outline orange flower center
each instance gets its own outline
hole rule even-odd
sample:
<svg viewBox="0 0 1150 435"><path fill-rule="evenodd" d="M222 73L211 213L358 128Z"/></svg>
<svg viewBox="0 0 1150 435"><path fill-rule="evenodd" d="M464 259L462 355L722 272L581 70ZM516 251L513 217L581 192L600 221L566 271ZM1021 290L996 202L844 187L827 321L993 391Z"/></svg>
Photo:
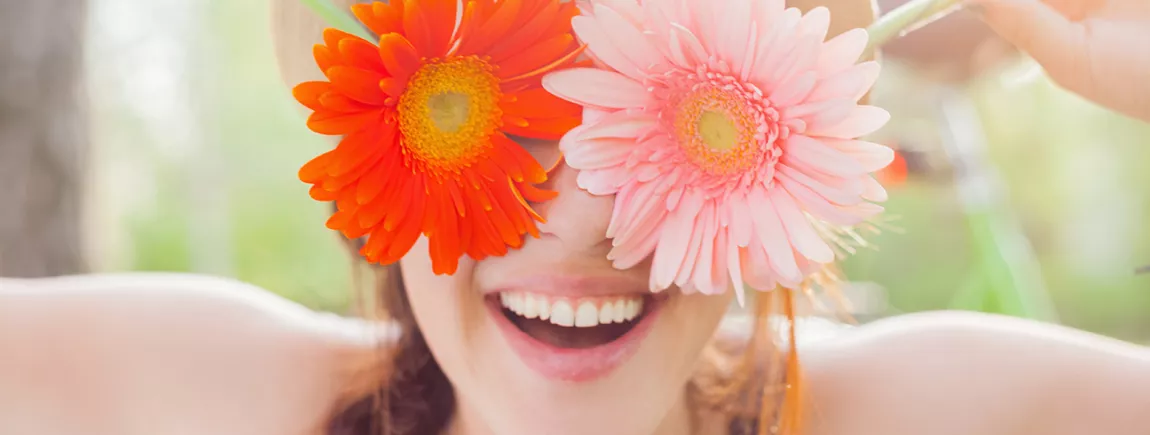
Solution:
<svg viewBox="0 0 1150 435"><path fill-rule="evenodd" d="M499 105L502 94L499 80L494 74L494 67L474 55L453 58L428 60L409 80L406 90L399 99L398 110L399 129L403 136L404 149L418 160L433 168L444 170L456 170L473 161L491 147L489 137L501 127L502 112Z"/></svg>
<svg viewBox="0 0 1150 435"><path fill-rule="evenodd" d="M755 167L762 152L758 138L758 123L755 110L738 94L719 87L704 86L690 92L681 99L673 116L673 128L688 159L707 172L717 175L728 175L744 172Z"/></svg>

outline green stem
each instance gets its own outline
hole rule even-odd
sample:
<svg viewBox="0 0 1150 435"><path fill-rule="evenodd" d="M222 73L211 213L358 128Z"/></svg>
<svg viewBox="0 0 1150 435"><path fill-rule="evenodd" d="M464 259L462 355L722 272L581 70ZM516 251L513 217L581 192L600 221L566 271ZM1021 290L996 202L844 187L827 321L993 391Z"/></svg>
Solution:
<svg viewBox="0 0 1150 435"><path fill-rule="evenodd" d="M308 7L323 19L328 25L337 29L370 41L376 40L351 14L335 5L329 0L300 0L304 5Z"/></svg>
<svg viewBox="0 0 1150 435"><path fill-rule="evenodd" d="M881 16L868 28L869 40L866 53L869 53L893 40L928 24L961 8L962 0L913 0Z"/></svg>

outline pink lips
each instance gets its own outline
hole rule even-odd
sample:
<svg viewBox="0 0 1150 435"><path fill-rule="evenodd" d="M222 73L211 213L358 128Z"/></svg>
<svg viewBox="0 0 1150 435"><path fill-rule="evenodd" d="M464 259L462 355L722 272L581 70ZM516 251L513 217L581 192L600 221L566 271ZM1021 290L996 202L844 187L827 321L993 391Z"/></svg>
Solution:
<svg viewBox="0 0 1150 435"><path fill-rule="evenodd" d="M535 339L519 329L502 312L502 308L497 298L488 298L487 303L489 313L503 334L509 344L527 366L549 379L572 382L587 382L604 376L624 363L637 349L652 327L662 307L663 298L657 297L649 301L648 308L637 324L622 336L611 342L599 346L581 349L559 348Z"/></svg>

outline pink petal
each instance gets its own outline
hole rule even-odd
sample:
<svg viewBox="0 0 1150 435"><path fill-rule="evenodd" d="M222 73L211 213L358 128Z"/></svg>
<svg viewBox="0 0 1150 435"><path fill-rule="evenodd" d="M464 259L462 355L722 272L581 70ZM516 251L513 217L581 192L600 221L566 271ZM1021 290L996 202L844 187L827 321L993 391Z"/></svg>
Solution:
<svg viewBox="0 0 1150 435"><path fill-rule="evenodd" d="M838 150L828 146L821 141L801 135L793 135L785 140L783 159L791 163L818 171L828 175L846 177L865 175L869 172L855 160L848 155Z"/></svg>
<svg viewBox="0 0 1150 435"><path fill-rule="evenodd" d="M716 294L713 284L712 273L714 265L714 242L718 232L716 222L713 202L709 202L705 207L700 214L702 218L701 222L703 230L702 236L702 244L698 250L697 259L694 263L693 283L695 287L705 294Z"/></svg>
<svg viewBox="0 0 1150 435"><path fill-rule="evenodd" d="M807 98L806 103L836 99L845 99L854 102L863 96L871 88L878 76L880 68L877 62L872 61L859 64L852 68L838 73L819 81L814 90Z"/></svg>
<svg viewBox="0 0 1150 435"><path fill-rule="evenodd" d="M751 240L753 226L750 214L750 209L746 201L746 196L740 193L733 193L724 201L726 206L730 208L730 218L729 229L733 244L742 247L748 246Z"/></svg>
<svg viewBox="0 0 1150 435"><path fill-rule="evenodd" d="M756 241L746 248L740 248L740 267L745 272L744 277L747 285L756 290L767 291L774 289L776 285L776 277L777 273L769 267L770 262L768 258L764 247ZM763 265L768 265L768 267L763 267Z"/></svg>
<svg viewBox="0 0 1150 435"><path fill-rule="evenodd" d="M886 110L873 106L857 106L850 113L847 118L837 123L829 124L810 125L807 134L813 136L846 139L852 139L868 135L878 130L889 121L890 115Z"/></svg>
<svg viewBox="0 0 1150 435"><path fill-rule="evenodd" d="M811 36L821 42L825 40L831 19L831 15L829 9L823 6L819 6L808 11L803 17L798 26L798 33L805 36Z"/></svg>
<svg viewBox="0 0 1150 435"><path fill-rule="evenodd" d="M730 280L727 273L730 261L728 258L728 234L724 231L719 231L716 236L713 245L713 251L712 260L709 264L710 272L709 270L710 277L709 282L712 294L721 294L725 292L729 286Z"/></svg>
<svg viewBox="0 0 1150 435"><path fill-rule="evenodd" d="M780 186L793 196L806 211L816 218L831 224L841 226L851 226L859 224L863 221L858 215L838 207L806 186L788 177L780 175L776 178Z"/></svg>
<svg viewBox="0 0 1150 435"><path fill-rule="evenodd" d="M867 200L877 202L884 202L888 200L888 194L885 188L875 179L869 176L865 176L863 179L864 190L862 194L862 197Z"/></svg>
<svg viewBox="0 0 1150 435"><path fill-rule="evenodd" d="M594 6L601 5L607 6L629 22L632 26L639 26L643 23L644 13L642 6L635 0L593 0ZM593 7L582 10L587 11L593 11L595 17L600 17L600 12Z"/></svg>
<svg viewBox="0 0 1150 435"><path fill-rule="evenodd" d="M752 207L752 215L755 226L755 231L759 241L763 246L767 254L768 260L778 274L780 278L795 279L801 279L801 275L794 257L785 231L773 204L763 190L757 189L752 191L749 199Z"/></svg>
<svg viewBox="0 0 1150 435"><path fill-rule="evenodd" d="M785 0L758 0L750 2L753 8L751 15L760 30L777 25L777 21L785 9ZM758 35L752 35L753 38L758 39Z"/></svg>
<svg viewBox="0 0 1150 435"><path fill-rule="evenodd" d="M681 208L669 213L660 232L659 240L656 246L652 269L652 282L656 289L665 289L673 283L685 258L688 254L687 250L694 227L697 225L696 220L698 210L690 210Z"/></svg>
<svg viewBox="0 0 1150 435"><path fill-rule="evenodd" d="M742 275L740 248L737 244L727 241L726 245L727 253L726 264L728 273L732 281L737 301L740 307L745 306L745 284Z"/></svg>
<svg viewBox="0 0 1150 435"><path fill-rule="evenodd" d="M545 76L542 82L544 88L558 97L580 105L611 109L641 108L649 102L649 94L642 84L618 73L592 68L572 68L551 73Z"/></svg>
<svg viewBox="0 0 1150 435"><path fill-rule="evenodd" d="M816 67L822 77L826 77L842 71L854 65L862 54L868 41L868 35L865 29L853 29L839 35L823 44Z"/></svg>
<svg viewBox="0 0 1150 435"><path fill-rule="evenodd" d="M755 65L750 78L752 82L762 86L777 70L785 55L790 52L794 42L794 30L801 18L801 12L794 8L789 8L782 13L778 20L763 26L759 27L760 34L757 39L757 50L754 57Z"/></svg>
<svg viewBox="0 0 1150 435"><path fill-rule="evenodd" d="M640 66L634 64L614 43L601 23L594 18L586 16L577 16L572 19L572 27L578 38L586 44L588 53L608 67L636 80L641 80L646 76Z"/></svg>
<svg viewBox="0 0 1150 435"><path fill-rule="evenodd" d="M812 69L814 63L817 59L818 47L821 43L821 40L810 37L800 38L793 46L790 51L778 65L773 73L767 81L763 83L765 91L772 92L779 87L789 81L798 74Z"/></svg>
<svg viewBox="0 0 1150 435"><path fill-rule="evenodd" d="M591 107L583 107L583 124L585 125L597 123L601 119L612 113L616 113L613 111L609 111L598 109Z"/></svg>
<svg viewBox="0 0 1150 435"><path fill-rule="evenodd" d="M656 230L641 239L634 239L631 243L614 247L608 255L608 259L613 260L613 267L623 270L632 268L648 258L655 248L659 239L659 234Z"/></svg>
<svg viewBox="0 0 1150 435"><path fill-rule="evenodd" d="M787 82L781 85L770 94L769 99L774 106L784 108L796 105L803 101L815 87L817 78L816 74L812 70L798 75Z"/></svg>
<svg viewBox="0 0 1150 435"><path fill-rule="evenodd" d="M609 195L616 194L621 186L630 179L630 172L624 167L615 167L605 169L580 171L577 177L577 186L594 195Z"/></svg>
<svg viewBox="0 0 1150 435"><path fill-rule="evenodd" d="M626 138L593 138L589 139L577 140L566 145L563 149L564 157L568 165L577 170L590 170L620 165L624 164L628 156L636 147L635 139Z"/></svg>
<svg viewBox="0 0 1150 435"><path fill-rule="evenodd" d="M587 140L601 138L638 138L652 128L657 127L658 119L649 115L619 111L603 117L592 124L585 122L584 126L578 128L578 133L568 135L574 140Z"/></svg>
<svg viewBox="0 0 1150 435"><path fill-rule="evenodd" d="M616 241L622 242L637 237L641 238L643 234L636 234L642 231L652 214L657 215L661 221L665 214L659 206L663 201L657 193L657 186L653 183L637 183L638 187L633 190L633 194L621 195L616 198L615 208L621 210L617 217L613 219L608 229L608 237L614 237Z"/></svg>
<svg viewBox="0 0 1150 435"><path fill-rule="evenodd" d="M895 156L893 149L885 146L869 142L858 140L824 139L825 143L834 148L839 150L855 159L868 173L881 170L888 166L894 160Z"/></svg>
<svg viewBox="0 0 1150 435"><path fill-rule="evenodd" d="M725 61L736 71L741 71L748 45L754 45L749 43L752 20L752 1L727 1L725 2L717 2L716 8L721 11L718 17L717 53L720 59Z"/></svg>
<svg viewBox="0 0 1150 435"><path fill-rule="evenodd" d="M670 36L671 50L672 55L677 65L689 69L693 68L698 64L706 62L709 57L706 49L696 35L686 28L676 23L671 23L671 32Z"/></svg>
<svg viewBox="0 0 1150 435"><path fill-rule="evenodd" d="M841 205L853 205L862 201L860 196L863 187L859 184L857 190L853 189L845 190L836 186L831 186L824 182L819 180L804 172L793 168L784 164L776 165L776 177L787 177L807 187L833 203Z"/></svg>
<svg viewBox="0 0 1150 435"><path fill-rule="evenodd" d="M675 284L680 287L696 287L691 282L691 277L697 268L704 265L698 261L705 238L714 237L707 227L706 222L709 216L707 210L703 209L698 214L690 236L690 243L688 244L686 256L675 278Z"/></svg>
<svg viewBox="0 0 1150 435"><path fill-rule="evenodd" d="M771 199L793 246L802 256L819 263L831 263L834 259L834 253L814 229L793 198L783 189L774 189L771 193Z"/></svg>
<svg viewBox="0 0 1150 435"><path fill-rule="evenodd" d="M608 37L614 45L640 72L644 74L654 66L659 65L665 62L658 49L651 45L641 31L617 11L603 4L596 4L595 9L595 16Z"/></svg>

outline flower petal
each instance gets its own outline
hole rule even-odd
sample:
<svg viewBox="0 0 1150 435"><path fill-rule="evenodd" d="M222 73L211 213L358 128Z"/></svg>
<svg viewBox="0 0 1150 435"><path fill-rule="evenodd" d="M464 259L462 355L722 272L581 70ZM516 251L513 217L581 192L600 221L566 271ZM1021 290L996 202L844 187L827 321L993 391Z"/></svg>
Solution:
<svg viewBox="0 0 1150 435"><path fill-rule="evenodd" d="M880 129L890 120L890 114L886 110L873 106L856 106L849 114L846 119L832 125L811 125L808 134L812 136L816 136L845 139L851 139L866 136Z"/></svg>
<svg viewBox="0 0 1150 435"><path fill-rule="evenodd" d="M543 82L544 88L561 98L578 104L610 109L641 108L647 104L650 97L643 85L618 73L590 68L574 68L553 72L544 77Z"/></svg>
<svg viewBox="0 0 1150 435"><path fill-rule="evenodd" d="M801 280L802 276L796 262L785 230L773 203L764 190L759 189L752 191L748 198L752 207L752 216L758 241L766 252L768 261L781 278L792 280Z"/></svg>
<svg viewBox="0 0 1150 435"><path fill-rule="evenodd" d="M806 258L819 263L831 263L834 259L834 253L826 243L815 231L808 219L793 198L783 189L774 189L771 193L771 199L788 235L789 240L796 250Z"/></svg>
<svg viewBox="0 0 1150 435"><path fill-rule="evenodd" d="M614 9L598 2L594 7L594 14L602 29L613 44L637 69L641 74L645 74L653 66L661 64L665 61L657 50L634 24Z"/></svg>
<svg viewBox="0 0 1150 435"><path fill-rule="evenodd" d="M859 58L865 48L869 38L865 29L852 29L833 38L822 45L816 67L821 77L826 77L850 68Z"/></svg>

